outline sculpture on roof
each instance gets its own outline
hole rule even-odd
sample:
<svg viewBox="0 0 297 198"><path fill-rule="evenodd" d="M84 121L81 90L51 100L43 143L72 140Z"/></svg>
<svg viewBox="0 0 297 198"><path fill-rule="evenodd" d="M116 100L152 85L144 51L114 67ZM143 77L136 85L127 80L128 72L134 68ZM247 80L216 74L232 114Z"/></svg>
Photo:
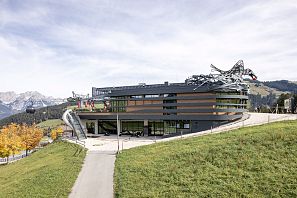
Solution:
<svg viewBox="0 0 297 198"><path fill-rule="evenodd" d="M243 80L243 76L247 76L246 75L250 76L253 80L257 80L257 77L251 69L244 69L244 64L242 60L239 60L230 70L226 71L219 69L213 65L211 64L212 71L217 72L216 74L202 75L194 75L186 79L186 84L191 85L197 85L196 89L203 86L207 86L210 90L217 90L215 91L221 90L228 91L232 90L241 91L246 91L248 90L248 86Z"/></svg>

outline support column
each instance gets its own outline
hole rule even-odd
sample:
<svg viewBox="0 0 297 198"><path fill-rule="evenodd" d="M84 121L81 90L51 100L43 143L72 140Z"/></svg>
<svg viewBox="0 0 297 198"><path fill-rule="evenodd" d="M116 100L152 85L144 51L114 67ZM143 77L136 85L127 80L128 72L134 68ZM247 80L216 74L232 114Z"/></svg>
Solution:
<svg viewBox="0 0 297 198"><path fill-rule="evenodd" d="M143 135L146 136L148 136L148 120L144 120L144 130L143 128L144 132Z"/></svg>
<svg viewBox="0 0 297 198"><path fill-rule="evenodd" d="M93 121L95 122L95 134L98 134L98 120Z"/></svg>

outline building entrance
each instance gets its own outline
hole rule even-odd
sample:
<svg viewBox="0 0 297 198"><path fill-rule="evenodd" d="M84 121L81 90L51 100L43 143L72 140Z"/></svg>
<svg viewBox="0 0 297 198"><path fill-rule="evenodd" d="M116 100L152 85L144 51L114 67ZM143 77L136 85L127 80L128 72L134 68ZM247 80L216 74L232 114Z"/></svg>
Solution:
<svg viewBox="0 0 297 198"><path fill-rule="evenodd" d="M109 134L117 134L117 122L115 121L98 121L99 133L102 134L108 133Z"/></svg>
<svg viewBox="0 0 297 198"><path fill-rule="evenodd" d="M87 133L95 134L95 123L93 122L86 122L86 125Z"/></svg>
<svg viewBox="0 0 297 198"><path fill-rule="evenodd" d="M162 121L149 121L148 124L148 135L151 136L159 136L164 135L164 122Z"/></svg>

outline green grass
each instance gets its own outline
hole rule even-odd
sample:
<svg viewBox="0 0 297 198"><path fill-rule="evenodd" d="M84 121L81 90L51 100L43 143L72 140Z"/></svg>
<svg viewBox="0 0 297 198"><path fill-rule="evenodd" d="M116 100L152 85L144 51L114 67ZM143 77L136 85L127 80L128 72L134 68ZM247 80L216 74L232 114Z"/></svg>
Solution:
<svg viewBox="0 0 297 198"><path fill-rule="evenodd" d="M67 109L69 109L73 110L77 108L77 105L73 105L71 106L67 106Z"/></svg>
<svg viewBox="0 0 297 198"><path fill-rule="evenodd" d="M61 120L59 119L50 119L52 120L47 120L38 124L37 126L39 126L39 127L47 129L48 127L53 128L55 128L65 123Z"/></svg>
<svg viewBox="0 0 297 198"><path fill-rule="evenodd" d="M71 143L63 142L58 142L49 145L28 157L11 164L0 166L0 198L8 198L12 197L19 198L26 197L30 198L35 197L68 197L68 196L81 168L86 152L82 147Z"/></svg>
<svg viewBox="0 0 297 198"><path fill-rule="evenodd" d="M115 189L116 197L297 197L297 121L286 121L259 126L244 128L220 134L215 134L199 137L154 144L127 150L118 155L116 162L115 175Z"/></svg>
<svg viewBox="0 0 297 198"><path fill-rule="evenodd" d="M94 108L97 109L103 109L104 108L104 104L94 104ZM78 110L77 105L71 105L73 106L68 106L67 109L76 110L77 108ZM83 109L86 107L83 105L82 108Z"/></svg>

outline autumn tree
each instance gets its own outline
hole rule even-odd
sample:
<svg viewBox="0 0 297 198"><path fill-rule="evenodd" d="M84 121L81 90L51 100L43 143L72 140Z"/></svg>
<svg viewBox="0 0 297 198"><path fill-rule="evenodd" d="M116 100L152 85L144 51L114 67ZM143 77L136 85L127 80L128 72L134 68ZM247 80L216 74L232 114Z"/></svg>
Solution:
<svg viewBox="0 0 297 198"><path fill-rule="evenodd" d="M6 135L4 135L1 131L0 136L0 157L3 158L7 157L8 158L10 154L9 155L9 151L7 145L7 140Z"/></svg>
<svg viewBox="0 0 297 198"><path fill-rule="evenodd" d="M23 150L22 141L21 137L19 136L20 126L16 124L10 124L2 129L0 135L0 156L3 157L7 157L7 159L10 155L14 155L19 153Z"/></svg>
<svg viewBox="0 0 297 198"><path fill-rule="evenodd" d="M21 140L23 148L26 152L26 156L28 155L28 151L32 150L34 148L38 145L41 140L43 136L43 133L41 129L36 127L36 125L29 126L25 125L22 125L20 128L22 129L19 131L19 135L21 138Z"/></svg>
<svg viewBox="0 0 297 198"><path fill-rule="evenodd" d="M26 151L26 157L28 154L28 152L37 146L41 140L43 136L43 133L41 129L36 127L36 125L31 126L14 124L9 124L11 125L6 126L1 129L0 136L0 157L4 158L5 157L7 158L7 162L10 155L14 155L19 153L24 150Z"/></svg>

